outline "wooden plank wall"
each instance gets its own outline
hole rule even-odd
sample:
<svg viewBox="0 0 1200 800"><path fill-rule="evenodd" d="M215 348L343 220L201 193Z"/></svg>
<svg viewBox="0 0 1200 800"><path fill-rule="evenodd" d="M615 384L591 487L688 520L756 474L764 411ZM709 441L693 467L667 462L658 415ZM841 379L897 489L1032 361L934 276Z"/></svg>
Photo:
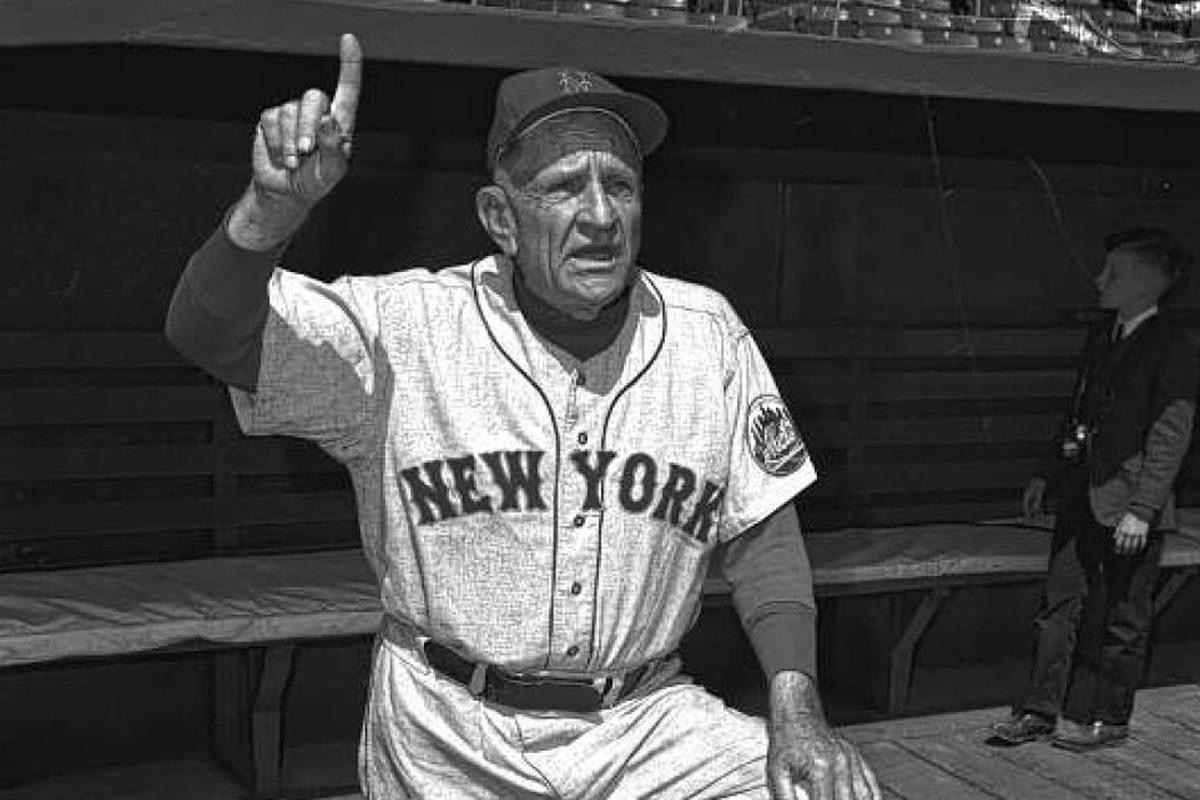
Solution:
<svg viewBox="0 0 1200 800"><path fill-rule="evenodd" d="M707 283L725 293L763 341L827 478L806 500L809 523L818 528L1006 515L1061 404L1080 312L1089 302L1102 234L1126 224L1165 224L1200 253L1200 234L1191 222L1200 210L1200 170L1149 155L1138 164L1115 167L1095 160L1100 144L1082 145L1087 161L1066 157L1060 137L1054 151L996 151L996 132L971 129L962 110L924 116L921 104L661 83L646 83L676 120L669 143L648 164L643 261L655 270ZM0 233L8 277L0 293L0 328L13 332L156 332L181 267L244 186L250 123L259 107L328 76L323 61L139 55L82 55L129 93L63 85L37 97L24 85L0 116ZM472 193L483 181L479 157L496 73L447 70L445 88L432 79L444 73L384 68L371 73L376 93L367 96L353 174L313 218L288 255L288 265L322 277L461 262L489 249L474 217ZM271 499L292 492L344 492L313 455L290 447L249 452L236 491L251 500L235 546L271 548L353 542L352 528L319 513L305 533L270 524L290 506ZM47 386L100 381L126 387L120 409L146 385L168 382L214 388L179 364L149 364L85 375L68 369L4 371L0 381L29 390L22 402L40 416L59 408L63 425L86 411L62 394L52 407L38 403ZM140 544L95 535L98 551L6 552L9 566L197 554L230 546L228 537L207 538L197 529L175 526L171 545L146 530ZM35 484L58 468L17 459L0 482L0 520L33 522L65 496ZM162 439L209 449L231 434L228 418L188 429L181 420ZM170 479L179 498L221 491L220 473ZM13 408L0 433L13 446L40 436ZM860 349L811 337L822 330L875 343ZM1020 330L1020 349L986 350L1007 329ZM235 72L227 63L266 68L226 93ZM88 447L75 433L62 433L61 447ZM101 492L76 475L70 492ZM971 131L987 137L988 147L971 149ZM138 73L144 64L163 67L154 75Z"/></svg>
<svg viewBox="0 0 1200 800"><path fill-rule="evenodd" d="M944 158L939 192L926 155L718 148L683 144L667 148L648 165L643 255L646 264L660 271L706 282L725 292L754 327L835 323L895 325L1068 324L1091 300L1090 277L1099 264L1101 236L1117 227L1134 224L1165 224L1200 252L1200 234L1191 222L1200 210L1200 170L1028 163L1017 159ZM248 125L239 121L178 119L173 117L0 110L5 146L0 172L10 190L1 199L9 281L0 295L0 324L9 329L155 329L182 264L245 185ZM320 211L294 246L288 263L321 276L459 262L489 248L474 216L472 193L482 182L479 135L364 131L353 174Z"/></svg>
<svg viewBox="0 0 1200 800"><path fill-rule="evenodd" d="M0 333L0 566L14 569L121 560L350 546L355 543L354 505L345 474L334 462L306 443L279 438L249 438L239 435L223 388L182 360L157 333ZM797 414L823 479L801 499L805 523L815 529L1010 516L1017 492L1056 423L1072 378L1069 366L1080 339L1077 328L978 328L968 343L955 328L870 328L840 326L756 329L785 398Z"/></svg>

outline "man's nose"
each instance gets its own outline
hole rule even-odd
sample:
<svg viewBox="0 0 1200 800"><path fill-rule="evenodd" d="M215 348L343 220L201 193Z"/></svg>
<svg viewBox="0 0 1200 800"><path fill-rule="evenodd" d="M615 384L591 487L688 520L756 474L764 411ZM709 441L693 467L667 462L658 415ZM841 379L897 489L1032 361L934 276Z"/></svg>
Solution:
<svg viewBox="0 0 1200 800"><path fill-rule="evenodd" d="M590 236L611 236L616 230L617 217L612 202L605 191L601 181L597 177L593 176L586 189L583 200L583 207L579 216L581 231Z"/></svg>

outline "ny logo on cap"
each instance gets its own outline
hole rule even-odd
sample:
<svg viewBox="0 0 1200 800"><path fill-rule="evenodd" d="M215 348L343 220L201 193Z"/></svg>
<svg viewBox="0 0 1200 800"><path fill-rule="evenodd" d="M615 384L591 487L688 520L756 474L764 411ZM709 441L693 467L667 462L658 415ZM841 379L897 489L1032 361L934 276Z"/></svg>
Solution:
<svg viewBox="0 0 1200 800"><path fill-rule="evenodd" d="M564 94L573 94L587 92L591 90L592 86L592 81L591 77L588 73L569 70L563 70L559 72L558 81L561 88Z"/></svg>

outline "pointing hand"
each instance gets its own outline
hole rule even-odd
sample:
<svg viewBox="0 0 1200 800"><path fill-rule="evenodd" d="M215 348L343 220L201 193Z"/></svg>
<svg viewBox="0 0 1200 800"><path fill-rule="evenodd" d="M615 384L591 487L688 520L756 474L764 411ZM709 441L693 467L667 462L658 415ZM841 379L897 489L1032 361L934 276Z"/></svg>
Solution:
<svg viewBox="0 0 1200 800"><path fill-rule="evenodd" d="M275 201L283 201L307 211L331 190L347 172L362 80L362 51L354 34L344 34L340 41L340 69L337 84L332 100L320 89L310 88L300 97L262 111L253 143L252 161L254 189Z"/></svg>

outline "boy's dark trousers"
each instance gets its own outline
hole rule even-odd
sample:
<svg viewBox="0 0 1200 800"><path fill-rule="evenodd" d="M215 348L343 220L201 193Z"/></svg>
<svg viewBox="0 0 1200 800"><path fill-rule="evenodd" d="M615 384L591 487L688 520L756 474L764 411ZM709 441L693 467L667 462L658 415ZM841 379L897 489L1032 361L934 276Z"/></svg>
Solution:
<svg viewBox="0 0 1200 800"><path fill-rule="evenodd" d="M1034 712L1086 724L1097 721L1126 725L1132 712L1135 692L1140 684L1153 612L1153 595L1163 543L1163 531L1150 530L1145 549L1128 556L1114 553L1112 528L1101 525L1093 515L1086 486L1059 515L1052 542L1049 572L1043 590L1039 613L1034 619L1035 655L1029 681L1015 708L1017 712Z"/></svg>

